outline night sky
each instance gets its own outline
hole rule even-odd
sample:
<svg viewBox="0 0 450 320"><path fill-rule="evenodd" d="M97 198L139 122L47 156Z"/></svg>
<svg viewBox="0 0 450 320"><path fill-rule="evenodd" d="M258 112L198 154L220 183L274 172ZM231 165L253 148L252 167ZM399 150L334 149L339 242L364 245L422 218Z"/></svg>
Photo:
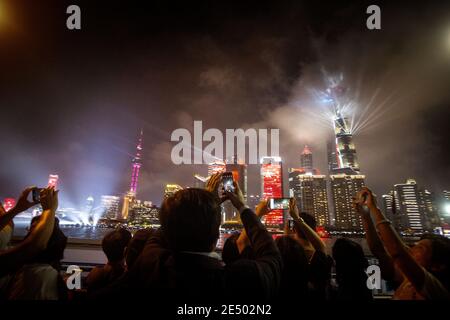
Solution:
<svg viewBox="0 0 450 320"><path fill-rule="evenodd" d="M366 124L354 134L361 170L367 176L366 183L380 194L411 177L422 187L438 192L450 188L449 118L450 114L450 2L435 1L418 4L408 1L149 1L145 7L142 1L0 1L0 198L17 195L26 185L45 185L49 172L60 175L61 199L68 205L80 205L88 195L117 194L125 192L129 186L131 170L130 165L140 128L144 129L144 162L140 177L138 197L159 204L165 183L192 185L194 172L206 175L206 166L173 165L169 154L175 143L170 141L170 133L177 128L192 128L194 120L202 120L204 128L280 128L281 154L286 168L299 166L299 157L304 144L310 145L314 155L315 166L323 173L327 174L326 143L334 130L324 117L323 108L311 92L325 89L325 74L343 74L345 86L357 105L354 111L355 121ZM366 7L371 4L379 4L382 11L382 30L371 31L366 28ZM66 30L66 7L78 3L82 12L82 29L77 31ZM249 192L259 192L259 167L249 166Z"/></svg>

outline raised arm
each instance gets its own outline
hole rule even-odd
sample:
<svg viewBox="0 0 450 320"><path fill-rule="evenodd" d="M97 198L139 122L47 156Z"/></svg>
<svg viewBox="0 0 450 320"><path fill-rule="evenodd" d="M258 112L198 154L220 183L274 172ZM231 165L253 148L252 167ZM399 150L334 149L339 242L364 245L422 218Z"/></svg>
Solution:
<svg viewBox="0 0 450 320"><path fill-rule="evenodd" d="M51 188L46 188L41 193L41 203L44 210L38 222L31 230L29 236L16 246L10 249L0 252L0 277L9 273L17 269L24 263L33 257L41 251L45 249L53 231L55 220L55 214L58 204L58 192Z"/></svg>
<svg viewBox="0 0 450 320"><path fill-rule="evenodd" d="M375 202L375 204L370 203L370 207L376 206L375 197L367 198L367 192L364 188L355 196L353 203L354 208L361 216L366 239L368 246L373 255L378 259L382 275L384 279L389 280L401 281L401 276L396 271L393 259L386 251L373 223L368 206L363 204L365 199L367 203L371 202Z"/></svg>
<svg viewBox="0 0 450 320"><path fill-rule="evenodd" d="M235 188L235 193L227 192L226 196L239 211L240 215L242 221L253 251L255 268L260 273L264 288L266 288L267 292L270 296L274 296L277 291L279 286L282 263L281 255L270 233L269 233L261 222L259 217L251 210L248 207L245 203L243 195L236 182L234 182Z"/></svg>
<svg viewBox="0 0 450 320"><path fill-rule="evenodd" d="M245 227L236 241L236 244L238 248L239 253L243 253L241 252L248 246L250 246L250 238L249 240ZM255 212L256 216L260 219L264 216L268 214L270 211L267 204L267 200L262 200L258 205L256 208Z"/></svg>
<svg viewBox="0 0 450 320"><path fill-rule="evenodd" d="M292 218L294 222L296 232L299 237L302 237L301 232L311 244L315 250L321 252L326 253L326 247L317 232L307 225L301 217L300 218L299 212L295 198L291 198L289 204L289 213Z"/></svg>
<svg viewBox="0 0 450 320"><path fill-rule="evenodd" d="M37 204L37 203L29 201L28 202L28 198L30 193L35 187L28 187L23 191L18 199L17 204L10 210L8 212L4 211L4 207L0 208L0 230L1 230L6 226L9 224L12 224L12 221L15 216L20 213L27 210L33 206Z"/></svg>
<svg viewBox="0 0 450 320"><path fill-rule="evenodd" d="M371 214L374 219L376 227L379 231L380 237L387 252L392 258L396 267L411 283L417 290L421 290L423 286L425 278L425 271L412 256L409 251L408 248L383 214L376 205L373 193L367 188L363 189L365 200L363 203L369 208Z"/></svg>

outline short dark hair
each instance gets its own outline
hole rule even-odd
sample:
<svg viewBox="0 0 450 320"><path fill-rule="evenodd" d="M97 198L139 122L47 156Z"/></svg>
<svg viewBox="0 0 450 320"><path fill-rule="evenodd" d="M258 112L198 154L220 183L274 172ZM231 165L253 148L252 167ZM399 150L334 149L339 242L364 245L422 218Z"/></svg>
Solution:
<svg viewBox="0 0 450 320"><path fill-rule="evenodd" d="M283 262L283 267L281 279L281 291L289 291L295 289L302 297L306 295L309 273L309 263L304 249L298 241L289 236L281 236L276 239L276 243L281 255Z"/></svg>
<svg viewBox="0 0 450 320"><path fill-rule="evenodd" d="M126 258L126 262L128 269L132 268L135 262L143 250L147 241L153 234L155 230L149 229L143 229L136 231L129 243L127 249Z"/></svg>
<svg viewBox="0 0 450 320"><path fill-rule="evenodd" d="M431 264L441 265L444 269L439 271L429 270L433 275L437 277L444 286L450 291L450 240L444 236L435 234L426 234L421 237L421 240L431 240Z"/></svg>
<svg viewBox="0 0 450 320"><path fill-rule="evenodd" d="M302 212L301 211L300 216L304 221L312 230L316 231L317 224L314 216L306 212ZM297 229L294 224L294 227L297 232L303 239L308 239L302 230L297 230Z"/></svg>
<svg viewBox="0 0 450 320"><path fill-rule="evenodd" d="M223 247L222 252L222 258L223 262L227 265L232 263L239 259L240 255L238 247L236 242L240 235L240 233L234 233L228 238L226 240Z"/></svg>
<svg viewBox="0 0 450 320"><path fill-rule="evenodd" d="M191 188L178 191L172 196L164 200L160 212L160 221L163 234L167 241L169 248L175 251L186 251L209 252L216 243L219 237L219 229L221 221L221 213L220 206L214 195L210 192L203 189Z"/></svg>
<svg viewBox="0 0 450 320"><path fill-rule="evenodd" d="M53 265L59 265L60 260L62 260L64 256L64 251L66 247L67 243L67 238L60 228L59 223L59 219L55 218L54 228L50 237L47 244L46 248L35 256L32 260L33 263L45 263ZM41 215L34 217L31 221L31 225L35 224L41 219Z"/></svg>
<svg viewBox="0 0 450 320"><path fill-rule="evenodd" d="M305 222L309 227L315 231L316 231L317 225L317 223L315 218L313 215L306 212L302 212L301 211L300 216Z"/></svg>
<svg viewBox="0 0 450 320"><path fill-rule="evenodd" d="M114 230L105 235L102 241L102 248L109 262L117 262L123 259L125 254L125 250L128 244L131 239L131 233L127 230L123 228L118 229Z"/></svg>
<svg viewBox="0 0 450 320"><path fill-rule="evenodd" d="M332 248L332 255L336 265L336 271L337 279L352 280L357 280L356 276L359 272L364 271L368 268L369 265L364 253L362 246L356 242L346 238L337 239Z"/></svg>

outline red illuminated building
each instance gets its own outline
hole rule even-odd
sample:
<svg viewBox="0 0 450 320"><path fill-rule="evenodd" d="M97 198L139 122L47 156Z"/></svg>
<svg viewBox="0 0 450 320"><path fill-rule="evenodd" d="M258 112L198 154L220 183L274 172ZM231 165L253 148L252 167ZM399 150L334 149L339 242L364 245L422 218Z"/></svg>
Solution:
<svg viewBox="0 0 450 320"><path fill-rule="evenodd" d="M3 206L6 212L10 210L15 206L16 202L14 198L5 198L4 201Z"/></svg>
<svg viewBox="0 0 450 320"><path fill-rule="evenodd" d="M282 198L283 196L282 164L281 157L263 157L261 160L261 175L262 197L263 199L274 198ZM277 226L281 227L284 222L284 217L283 210L273 210L266 216L265 221L266 225L271 226Z"/></svg>

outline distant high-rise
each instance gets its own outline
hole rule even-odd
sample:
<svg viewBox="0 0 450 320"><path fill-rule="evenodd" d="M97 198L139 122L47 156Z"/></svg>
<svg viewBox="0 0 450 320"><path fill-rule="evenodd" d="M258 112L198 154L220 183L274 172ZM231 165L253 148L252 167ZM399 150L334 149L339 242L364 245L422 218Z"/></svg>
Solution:
<svg viewBox="0 0 450 320"><path fill-rule="evenodd" d="M424 231L426 221L421 203L421 197L415 180L409 179L406 183L394 185L394 201L395 205L393 207L395 216L397 214L397 221L399 230L409 233L420 233Z"/></svg>
<svg viewBox="0 0 450 320"><path fill-rule="evenodd" d="M13 198L5 198L3 202L3 206L6 212L7 212L13 208L16 204L16 200Z"/></svg>
<svg viewBox="0 0 450 320"><path fill-rule="evenodd" d="M261 200L261 196L260 195L256 195L252 194L248 196L247 199L248 207L249 205L250 209L255 210L257 205L259 204Z"/></svg>
<svg viewBox="0 0 450 320"><path fill-rule="evenodd" d="M143 135L143 130L141 129L140 135L136 149L136 153L135 156L132 161L132 171L130 188L129 193L130 193L136 197L138 185L138 181L140 169L142 165Z"/></svg>
<svg viewBox="0 0 450 320"><path fill-rule="evenodd" d="M434 193L426 189L419 189L420 205L424 214L425 227L428 231L432 231L436 228L441 227L441 220L438 211L438 207L436 203L436 199Z"/></svg>
<svg viewBox="0 0 450 320"><path fill-rule="evenodd" d="M353 141L353 135L351 131L350 127L348 123L348 119L338 114L334 120L334 125L336 141L336 149L338 165L339 168L350 168L359 173L360 169L357 160L356 150Z"/></svg>
<svg viewBox="0 0 450 320"><path fill-rule="evenodd" d="M445 200L450 202L450 191L446 190L443 191L443 196Z"/></svg>
<svg viewBox="0 0 450 320"><path fill-rule="evenodd" d="M107 195L103 195L102 197L101 195L101 207L103 208L104 212L104 217L107 218L112 219L116 219L119 213L119 211L120 197L116 196Z"/></svg>
<svg viewBox="0 0 450 320"><path fill-rule="evenodd" d="M263 157L261 160L261 193L263 199L274 198L283 198L283 188L282 161L280 157ZM266 225L272 226L276 226L281 227L284 223L284 214L283 210L273 210L266 216L265 221Z"/></svg>
<svg viewBox="0 0 450 320"><path fill-rule="evenodd" d="M206 180L207 182L207 177L204 177L198 174L194 174L193 177L193 183L192 187L195 188L201 188L201 189L205 188Z"/></svg>
<svg viewBox="0 0 450 320"><path fill-rule="evenodd" d="M338 159L338 157L336 151L336 146L335 141L330 140L330 141L327 142L327 146L328 166L328 170L329 174L333 174L335 169L336 169L339 167L337 159Z"/></svg>
<svg viewBox="0 0 450 320"><path fill-rule="evenodd" d="M393 213L393 193L391 192L392 193L382 195L381 200L382 198L382 204L381 202L382 210L382 211L388 220L392 222L394 227L396 227L395 219Z"/></svg>
<svg viewBox="0 0 450 320"><path fill-rule="evenodd" d="M166 184L164 191L164 199L168 198L174 195L178 191L183 189L180 185L176 184Z"/></svg>
<svg viewBox="0 0 450 320"><path fill-rule="evenodd" d="M50 174L48 180L48 186L50 187L54 187L56 190L58 187L59 176L56 174Z"/></svg>
<svg viewBox="0 0 450 320"><path fill-rule="evenodd" d="M132 207L137 195L138 187L138 182L140 170L142 163L143 138L143 131L141 128L140 134L136 148L136 153L132 161L132 170L130 188L128 192L124 195L121 213L119 219L124 220L128 220L129 216L129 212Z"/></svg>
<svg viewBox="0 0 450 320"><path fill-rule="evenodd" d="M337 229L360 231L363 229L361 216L352 206L353 198L360 189L365 186L365 175L351 175L343 173L341 174L330 175L330 184L335 217L335 225Z"/></svg>
<svg viewBox="0 0 450 320"><path fill-rule="evenodd" d="M302 169L303 167L307 172L313 170L313 157L312 153L310 149L306 144L301 154L300 161Z"/></svg>
<svg viewBox="0 0 450 320"><path fill-rule="evenodd" d="M304 171L294 169L290 169L289 176L289 184L290 196L295 197L300 211L309 213L314 216L319 226L330 226L330 220L328 203L326 175L321 175L305 174Z"/></svg>
<svg viewBox="0 0 450 320"><path fill-rule="evenodd" d="M226 171L226 166L225 162L218 160L217 160L209 164L208 165L208 177L212 176L214 174L218 173L222 173Z"/></svg>

